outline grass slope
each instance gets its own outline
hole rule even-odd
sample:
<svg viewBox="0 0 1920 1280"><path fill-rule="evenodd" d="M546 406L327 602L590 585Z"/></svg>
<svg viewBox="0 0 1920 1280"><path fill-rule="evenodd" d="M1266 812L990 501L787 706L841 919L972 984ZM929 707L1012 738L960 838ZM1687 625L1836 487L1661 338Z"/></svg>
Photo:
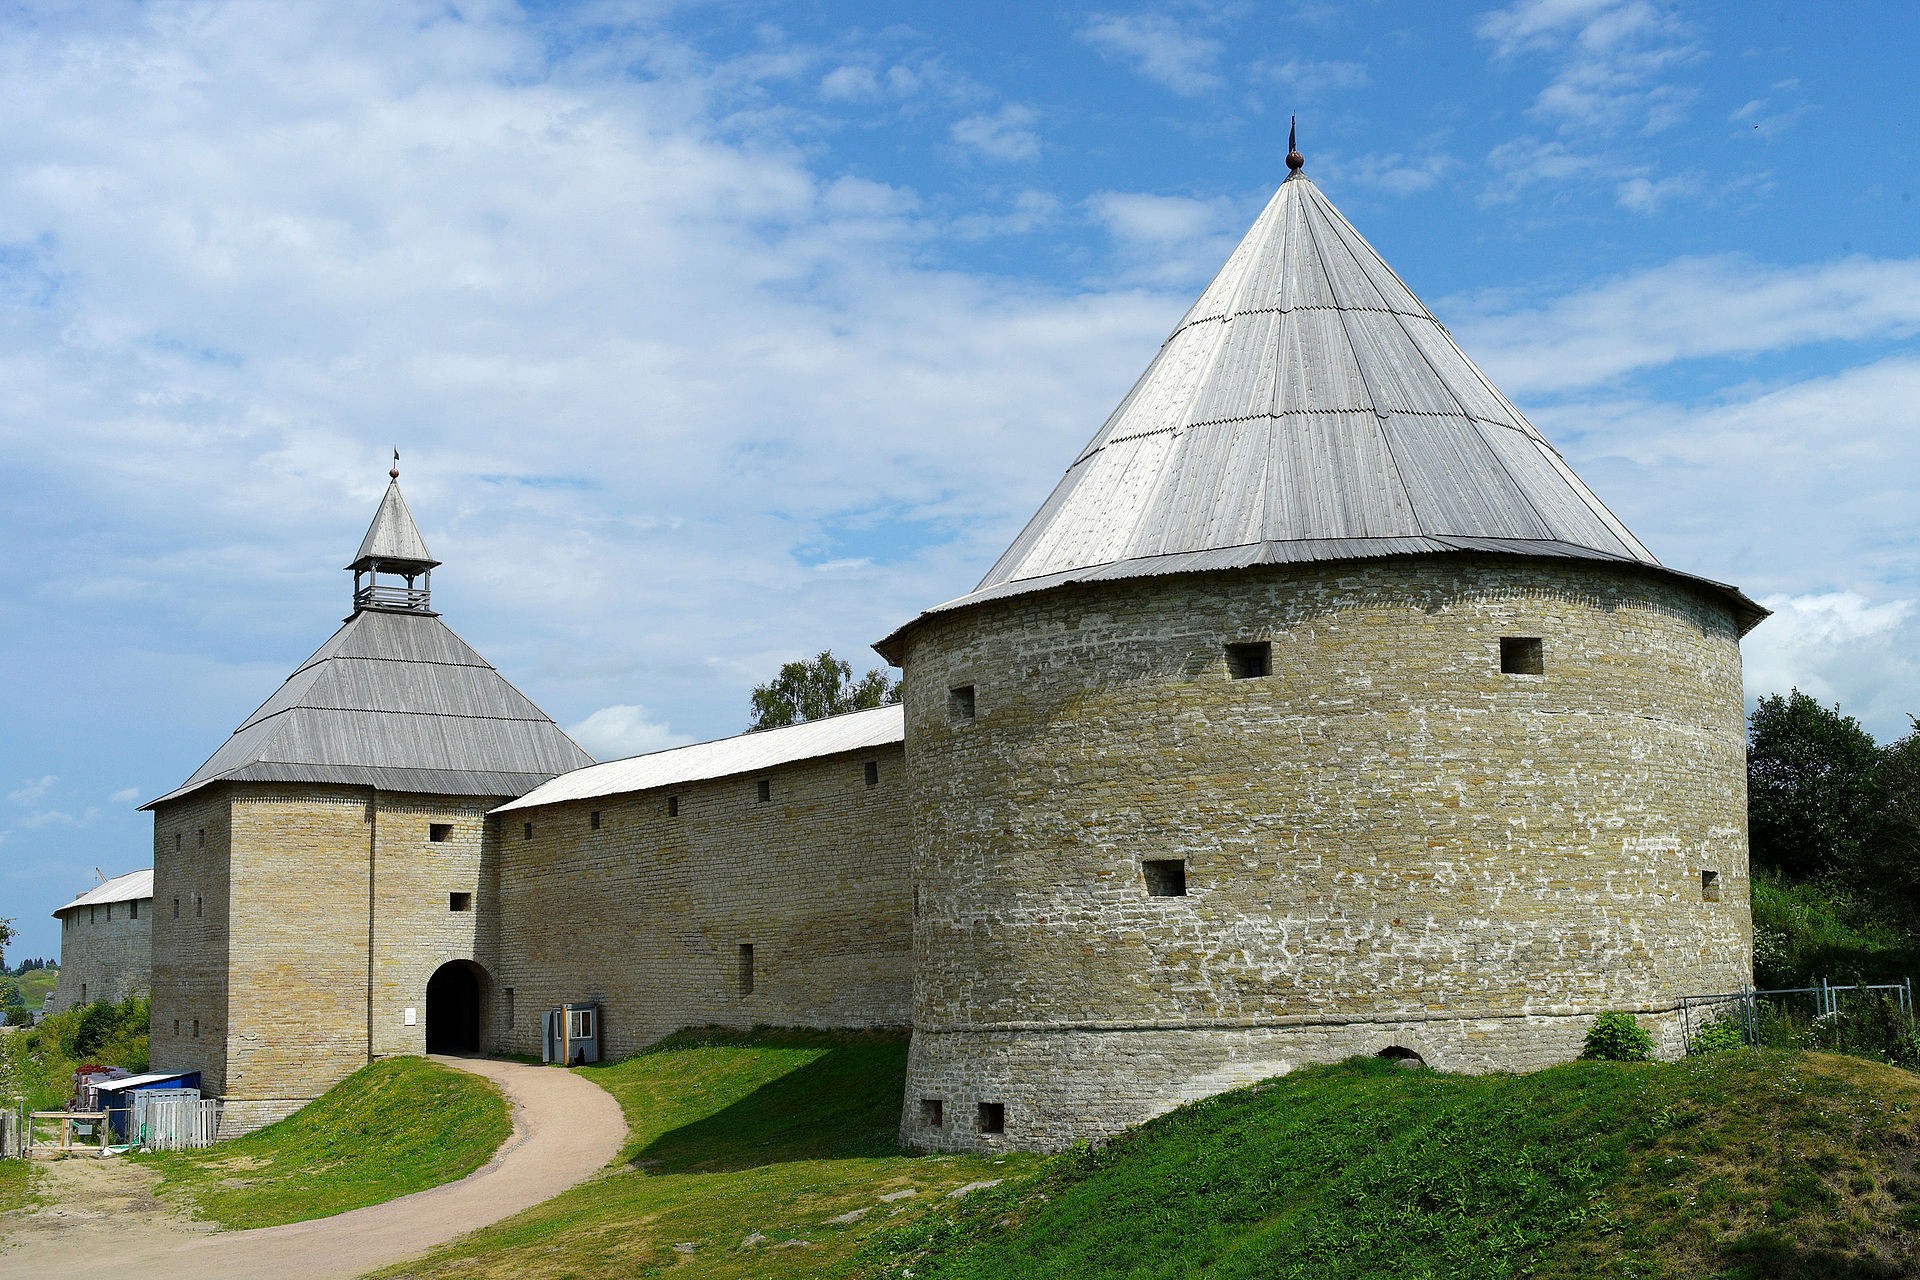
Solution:
<svg viewBox="0 0 1920 1280"><path fill-rule="evenodd" d="M23 1208L34 1202L32 1183L35 1171L30 1161L14 1159L0 1159L0 1214Z"/></svg>
<svg viewBox="0 0 1920 1280"><path fill-rule="evenodd" d="M1575 1063L1530 1075L1452 1076L1366 1061L1316 1068L1180 1109L1096 1151L1077 1151L1025 1183L1010 1183L870 1239L859 1260L864 1274L925 1280L1019 1276L1285 1278L1719 1277L1848 1280L1920 1275L1920 1077L1848 1057L1757 1051L1726 1052L1672 1064Z"/></svg>
<svg viewBox="0 0 1920 1280"><path fill-rule="evenodd" d="M710 1277L801 1277L837 1272L875 1225L915 1217L959 1186L1022 1174L1042 1165L1039 1157L914 1157L895 1147L907 1053L903 1035L765 1031L747 1033L706 1031L681 1034L621 1063L578 1069L621 1101L629 1126L629 1139L614 1172L385 1275L530 1280L671 1274L682 1280Z"/></svg>
<svg viewBox="0 0 1920 1280"><path fill-rule="evenodd" d="M262 1227L328 1216L454 1181L483 1166L512 1132L507 1104L492 1082L419 1058L393 1058L368 1065L288 1119L207 1150L134 1156L161 1172L160 1196L187 1203L200 1215L230 1228Z"/></svg>

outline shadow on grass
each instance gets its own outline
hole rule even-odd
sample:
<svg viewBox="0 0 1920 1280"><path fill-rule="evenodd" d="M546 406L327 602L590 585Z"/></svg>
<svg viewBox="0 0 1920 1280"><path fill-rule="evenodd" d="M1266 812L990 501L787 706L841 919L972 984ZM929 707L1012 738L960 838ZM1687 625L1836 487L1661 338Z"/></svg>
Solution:
<svg viewBox="0 0 1920 1280"><path fill-rule="evenodd" d="M906 1071L907 1044L898 1036L876 1036L865 1042L795 1033L757 1033L721 1047L819 1048L819 1055L711 1115L660 1135L631 1162L654 1173L724 1173L793 1161L894 1156L900 1154L897 1137Z"/></svg>
<svg viewBox="0 0 1920 1280"><path fill-rule="evenodd" d="M1914 1274L1908 1267L1874 1259L1849 1258L1838 1251L1805 1244L1775 1230L1765 1230L1749 1234L1726 1250L1734 1266L1725 1275L1731 1280L1901 1280Z"/></svg>

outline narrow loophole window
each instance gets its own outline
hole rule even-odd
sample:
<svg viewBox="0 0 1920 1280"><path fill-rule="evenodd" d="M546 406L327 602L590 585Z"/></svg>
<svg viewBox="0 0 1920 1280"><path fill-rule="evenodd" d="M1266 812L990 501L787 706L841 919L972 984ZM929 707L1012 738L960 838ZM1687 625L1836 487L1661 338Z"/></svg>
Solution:
<svg viewBox="0 0 1920 1280"><path fill-rule="evenodd" d="M431 823L429 827L429 841L437 843L447 842L450 838L452 833L452 823Z"/></svg>
<svg viewBox="0 0 1920 1280"><path fill-rule="evenodd" d="M877 762L869 761L864 763L864 779L866 787L874 787L878 785L879 779L879 768Z"/></svg>
<svg viewBox="0 0 1920 1280"><path fill-rule="evenodd" d="M978 1106L978 1131L983 1134L1003 1134L1005 1130L1005 1105L999 1102L981 1102Z"/></svg>
<svg viewBox="0 0 1920 1280"><path fill-rule="evenodd" d="M137 921L139 918L139 902L135 900L129 903L130 919Z"/></svg>
<svg viewBox="0 0 1920 1280"><path fill-rule="evenodd" d="M533 825L530 821L523 824L523 839L530 841L533 837Z"/></svg>
<svg viewBox="0 0 1920 1280"><path fill-rule="evenodd" d="M172 917L176 919L180 917L180 899L176 897L172 899Z"/></svg>
<svg viewBox="0 0 1920 1280"><path fill-rule="evenodd" d="M761 780L756 783L756 794L757 802L762 803L770 802L771 796L771 783L767 780Z"/></svg>
<svg viewBox="0 0 1920 1280"><path fill-rule="evenodd" d="M600 830L602 823L602 816L601 811L590 811L589 820L590 829L595 830Z"/></svg>
<svg viewBox="0 0 1920 1280"><path fill-rule="evenodd" d="M1524 674L1537 675L1544 674L1543 641L1538 637L1501 637L1500 644L1501 672L1507 674Z"/></svg>
<svg viewBox="0 0 1920 1280"><path fill-rule="evenodd" d="M1701 884L1701 895L1703 901L1716 902L1721 900L1720 873L1716 870L1702 870L1700 874Z"/></svg>
<svg viewBox="0 0 1920 1280"><path fill-rule="evenodd" d="M975 685L965 685L952 688L949 695L949 706L950 718L956 722L973 721L976 717L976 708Z"/></svg>
<svg viewBox="0 0 1920 1280"><path fill-rule="evenodd" d="M680 814L680 797L677 795L670 795L667 797L666 808L667 816L672 817L678 817Z"/></svg>
<svg viewBox="0 0 1920 1280"><path fill-rule="evenodd" d="M738 965L737 980L738 988L740 996L748 996L753 993L755 984L754 944L740 944L738 948Z"/></svg>
<svg viewBox="0 0 1920 1280"><path fill-rule="evenodd" d="M1271 642L1229 644L1225 646L1228 674L1232 679L1245 679L1266 677L1272 673L1271 658Z"/></svg>
<svg viewBox="0 0 1920 1280"><path fill-rule="evenodd" d="M1149 897L1170 897L1187 896L1186 862L1182 859L1157 859L1142 861L1142 869Z"/></svg>
<svg viewBox="0 0 1920 1280"><path fill-rule="evenodd" d="M473 907L473 896L471 892L450 892L449 897L449 910L453 912L470 912Z"/></svg>
<svg viewBox="0 0 1920 1280"><path fill-rule="evenodd" d="M195 918L203 918L204 914L204 898L200 895L196 895L194 900L195 906Z"/></svg>
<svg viewBox="0 0 1920 1280"><path fill-rule="evenodd" d="M922 1099L920 1103L920 1112L922 1124L932 1128L944 1128L944 1104L942 1099Z"/></svg>
<svg viewBox="0 0 1920 1280"><path fill-rule="evenodd" d="M516 989L510 986L504 989L504 1001L503 1010L505 1025L508 1029L512 1029L515 1024Z"/></svg>

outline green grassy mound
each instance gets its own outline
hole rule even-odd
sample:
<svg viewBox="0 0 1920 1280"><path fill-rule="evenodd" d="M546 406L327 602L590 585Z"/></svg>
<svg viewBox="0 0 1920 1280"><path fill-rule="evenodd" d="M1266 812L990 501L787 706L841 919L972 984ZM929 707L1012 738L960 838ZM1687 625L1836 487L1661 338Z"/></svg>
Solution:
<svg viewBox="0 0 1920 1280"><path fill-rule="evenodd" d="M1575 1063L1530 1075L1452 1076L1367 1060L1316 1068L1178 1110L1096 1151L1076 1151L1025 1183L1007 1184L869 1240L859 1260L866 1274L923 1280L1020 1276L1286 1278L1737 1277L1862 1279L1920 1275L1920 1078L1879 1064L1820 1054L1735 1051L1669 1064Z"/></svg>
<svg viewBox="0 0 1920 1280"><path fill-rule="evenodd" d="M915 1157L895 1146L907 1059L904 1035L762 1030L747 1034L712 1030L681 1034L621 1063L577 1069L621 1101L630 1137L614 1170L553 1200L384 1274L392 1276L530 1280L672 1274L679 1280L713 1277L801 1277L840 1273L862 1240L880 1224L911 1219L966 1184L1022 1175L1044 1164L1040 1157Z"/></svg>
<svg viewBox="0 0 1920 1280"><path fill-rule="evenodd" d="M262 1227L329 1216L454 1181L484 1166L512 1131L507 1104L493 1083L422 1058L386 1059L367 1066L289 1118L244 1137L203 1150L134 1156L161 1172L159 1194L229 1228Z"/></svg>

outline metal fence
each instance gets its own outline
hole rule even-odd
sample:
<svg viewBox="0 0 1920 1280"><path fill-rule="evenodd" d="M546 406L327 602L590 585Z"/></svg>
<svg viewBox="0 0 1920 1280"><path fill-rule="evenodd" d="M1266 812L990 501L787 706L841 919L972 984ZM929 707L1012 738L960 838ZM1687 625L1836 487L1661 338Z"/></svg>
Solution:
<svg viewBox="0 0 1920 1280"><path fill-rule="evenodd" d="M212 1145L219 1128L220 1105L216 1100L202 1100L196 1090L140 1092L135 1095L129 1137L134 1144L149 1150L177 1150L202 1148Z"/></svg>
<svg viewBox="0 0 1920 1280"><path fill-rule="evenodd" d="M5 1109L0 1109L0 1159L24 1158L26 1151L26 1138L27 1128L23 1106L17 1108L10 1105Z"/></svg>
<svg viewBox="0 0 1920 1280"><path fill-rule="evenodd" d="M1893 1002L1903 1016L1913 1017L1912 979L1908 977L1899 983L1834 985L1823 979L1817 985L1802 988L1770 989L1743 988L1736 992L1681 997L1680 1003L1683 1037L1690 1045L1696 1032L1714 1021L1730 1018L1737 1023L1747 1044L1759 1043L1763 1001L1775 1009L1804 1008L1813 1024L1838 1017L1844 998L1872 998L1876 994Z"/></svg>

